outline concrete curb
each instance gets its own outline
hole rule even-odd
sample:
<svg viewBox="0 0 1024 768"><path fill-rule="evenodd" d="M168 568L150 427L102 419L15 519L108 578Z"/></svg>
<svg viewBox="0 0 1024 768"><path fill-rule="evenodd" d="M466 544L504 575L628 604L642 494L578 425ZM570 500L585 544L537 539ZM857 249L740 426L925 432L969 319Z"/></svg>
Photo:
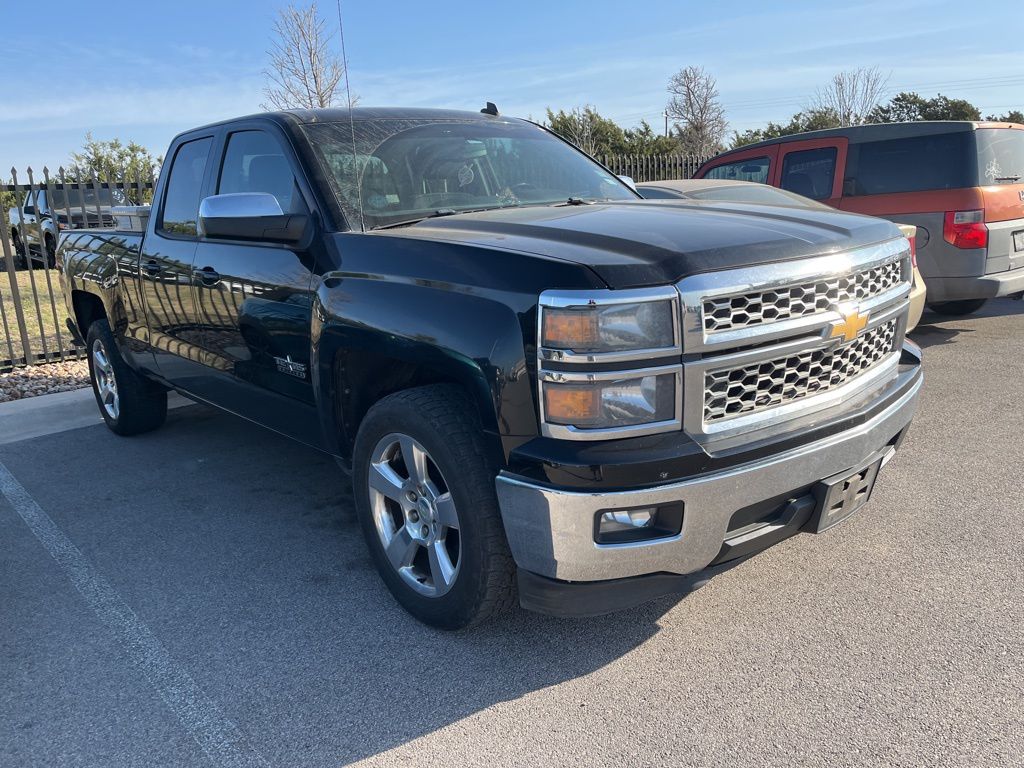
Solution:
<svg viewBox="0 0 1024 768"><path fill-rule="evenodd" d="M91 387L77 390L50 394L0 403L0 446L24 440L103 423ZM190 400L172 392L169 396L169 408L176 408L191 404Z"/></svg>

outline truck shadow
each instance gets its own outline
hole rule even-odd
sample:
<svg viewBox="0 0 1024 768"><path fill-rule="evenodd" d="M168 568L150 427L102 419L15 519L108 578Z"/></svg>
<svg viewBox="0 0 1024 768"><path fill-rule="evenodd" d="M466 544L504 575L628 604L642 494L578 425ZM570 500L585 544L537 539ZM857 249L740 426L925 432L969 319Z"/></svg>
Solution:
<svg viewBox="0 0 1024 768"><path fill-rule="evenodd" d="M17 454L2 458L72 539L90 542L90 552L133 608L143 607L163 643L214 700L228 703L233 718L272 764L341 765L379 754L494 706L594 672L643 645L659 632L659 619L681 599L672 597L602 618L561 620L517 610L475 629L449 634L418 624L396 604L373 569L353 509L349 483L329 457L212 409L192 405L172 412L163 430L126 441L97 426L19 443ZM68 457L60 487L47 486L46 473L33 471L58 454ZM119 466L116 489L95 472L102 467Z"/></svg>
<svg viewBox="0 0 1024 768"><path fill-rule="evenodd" d="M973 334L974 330L970 326L970 322L984 318L997 318L1024 314L1024 301L1012 299L998 299L990 301L978 312L962 317L951 317L926 310L918 327L908 334L909 338L924 349L958 342L961 336Z"/></svg>

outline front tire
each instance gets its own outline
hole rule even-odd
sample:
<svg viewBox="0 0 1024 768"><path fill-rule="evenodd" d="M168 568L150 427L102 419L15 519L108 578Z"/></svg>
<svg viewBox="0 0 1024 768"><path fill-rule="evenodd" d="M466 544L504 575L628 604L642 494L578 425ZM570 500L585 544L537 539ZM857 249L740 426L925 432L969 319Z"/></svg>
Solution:
<svg viewBox="0 0 1024 768"><path fill-rule="evenodd" d="M44 246L45 264L46 268L51 269L55 268L56 264L56 244L54 239L51 234L46 234L44 242Z"/></svg>
<svg viewBox="0 0 1024 768"><path fill-rule="evenodd" d="M358 517L374 562L390 592L403 607L422 622L445 630L469 627L512 605L515 596L514 566L504 534L494 484L495 470L487 461L482 429L473 407L458 389L445 385L433 385L392 394L375 405L366 416L357 435L354 450L353 484Z"/></svg>
<svg viewBox="0 0 1024 768"><path fill-rule="evenodd" d="M933 303L928 305L929 309L939 314L950 316L965 316L973 313L979 310L987 303L987 299L976 299L972 300L963 300Z"/></svg>
<svg viewBox="0 0 1024 768"><path fill-rule="evenodd" d="M28 258L25 246L17 230L12 230L12 242L14 249L14 263L16 269L26 269L28 265L27 261Z"/></svg>
<svg viewBox="0 0 1024 768"><path fill-rule="evenodd" d="M88 363L91 383L101 415L109 428L117 434L124 436L139 434L156 429L164 423L167 411L167 393L164 389L144 378L129 367L120 354L107 320L101 319L92 323L87 334Z"/></svg>

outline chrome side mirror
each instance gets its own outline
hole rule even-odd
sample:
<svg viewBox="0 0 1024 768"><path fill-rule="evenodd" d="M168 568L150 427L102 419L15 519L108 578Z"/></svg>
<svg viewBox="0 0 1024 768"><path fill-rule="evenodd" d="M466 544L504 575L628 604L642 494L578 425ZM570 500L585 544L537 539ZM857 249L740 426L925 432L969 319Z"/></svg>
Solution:
<svg viewBox="0 0 1024 768"><path fill-rule="evenodd" d="M617 178L624 183L635 192L638 191L634 180L632 177L625 175L618 175Z"/></svg>
<svg viewBox="0 0 1024 768"><path fill-rule="evenodd" d="M200 237L211 239L246 240L295 244L304 239L310 224L310 217L303 214L284 214L276 196L266 193L230 193L211 196L202 200L199 210L198 232Z"/></svg>

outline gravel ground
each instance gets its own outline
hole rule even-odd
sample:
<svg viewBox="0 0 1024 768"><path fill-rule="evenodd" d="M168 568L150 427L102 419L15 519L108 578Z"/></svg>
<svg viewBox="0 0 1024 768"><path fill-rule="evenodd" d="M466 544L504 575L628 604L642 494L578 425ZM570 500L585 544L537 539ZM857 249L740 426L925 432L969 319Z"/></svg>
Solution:
<svg viewBox="0 0 1024 768"><path fill-rule="evenodd" d="M87 362L83 360L77 360L15 369L10 372L0 373L0 402L15 400L46 394L68 391L90 386Z"/></svg>

